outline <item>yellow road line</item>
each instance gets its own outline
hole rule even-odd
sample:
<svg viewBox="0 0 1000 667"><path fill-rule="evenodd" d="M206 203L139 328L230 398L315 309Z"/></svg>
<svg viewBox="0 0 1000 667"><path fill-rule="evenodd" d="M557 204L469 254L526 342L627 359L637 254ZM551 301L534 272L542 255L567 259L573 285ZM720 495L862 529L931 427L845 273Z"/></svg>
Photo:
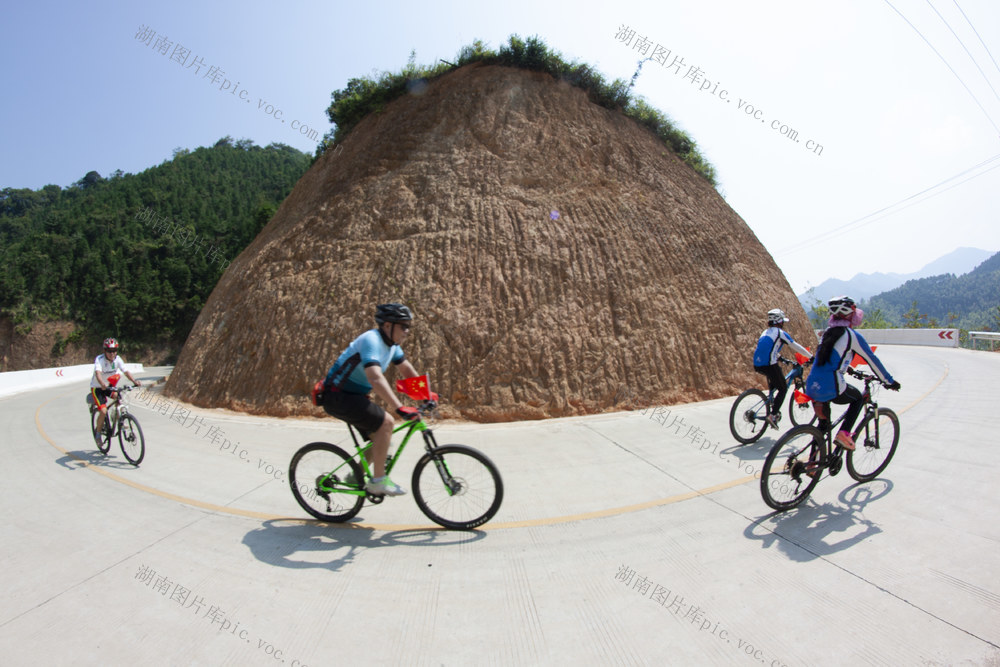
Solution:
<svg viewBox="0 0 1000 667"><path fill-rule="evenodd" d="M609 517L671 504L735 487L760 478L749 476L702 489L626 506L562 516L488 524L478 529L486 531L553 525ZM36 428L45 440L59 452L82 463L86 467L110 479L133 488L168 500L219 513L264 520L278 520L305 523L319 523L313 520L258 512L213 504L163 491L132 481L93 464L58 446L54 440L48 436L41 424L40 415L41 409L50 402L68 394L69 392L52 398L40 405L35 414ZM328 525L342 528L386 531L443 529L435 525L403 524L369 524L354 522ZM939 387L950 373L946 364L944 374L931 389L896 414L902 414L924 400Z"/></svg>

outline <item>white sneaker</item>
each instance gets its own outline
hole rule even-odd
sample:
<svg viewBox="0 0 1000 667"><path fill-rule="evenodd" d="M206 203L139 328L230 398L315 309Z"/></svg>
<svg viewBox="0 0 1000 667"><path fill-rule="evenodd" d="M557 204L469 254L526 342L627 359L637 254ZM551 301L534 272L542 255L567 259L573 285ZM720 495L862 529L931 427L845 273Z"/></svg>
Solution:
<svg viewBox="0 0 1000 667"><path fill-rule="evenodd" d="M381 495L396 496L405 495L406 491L396 484L387 476L384 476L380 478L374 478L366 484L365 491L374 495Z"/></svg>

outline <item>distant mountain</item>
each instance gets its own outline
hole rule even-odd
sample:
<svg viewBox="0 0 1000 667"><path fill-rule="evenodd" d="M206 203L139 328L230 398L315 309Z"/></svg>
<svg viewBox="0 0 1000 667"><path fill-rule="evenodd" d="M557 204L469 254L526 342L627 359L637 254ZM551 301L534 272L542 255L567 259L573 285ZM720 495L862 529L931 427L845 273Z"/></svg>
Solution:
<svg viewBox="0 0 1000 667"><path fill-rule="evenodd" d="M858 300L865 299L900 286L908 281L945 274L960 276L967 273L992 256L996 252L973 248L962 247L933 261L914 273L907 274L891 273L859 273L849 280L830 278L812 289L815 298L808 291L797 296L807 312L811 309L813 298L824 299L841 294L847 294Z"/></svg>
<svg viewBox="0 0 1000 667"><path fill-rule="evenodd" d="M880 309L888 321L901 325L904 320L903 314L911 311L915 302L922 322L956 326L967 329L996 329L995 318L1000 312L1000 253L996 253L973 270L964 275L942 274L908 281L895 289L875 295L863 305L867 309ZM953 322L949 315L955 315Z"/></svg>

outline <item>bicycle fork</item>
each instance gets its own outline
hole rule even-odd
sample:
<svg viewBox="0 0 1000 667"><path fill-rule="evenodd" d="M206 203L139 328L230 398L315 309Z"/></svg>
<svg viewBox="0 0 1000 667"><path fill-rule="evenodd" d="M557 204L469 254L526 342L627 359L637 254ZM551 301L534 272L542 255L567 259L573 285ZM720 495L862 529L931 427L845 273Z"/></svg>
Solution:
<svg viewBox="0 0 1000 667"><path fill-rule="evenodd" d="M452 476L443 457L437 453L438 445L434 437L432 432L428 430L422 433L427 451L431 456L431 458L445 487L448 491L449 495L457 495L461 490L462 486L460 482Z"/></svg>

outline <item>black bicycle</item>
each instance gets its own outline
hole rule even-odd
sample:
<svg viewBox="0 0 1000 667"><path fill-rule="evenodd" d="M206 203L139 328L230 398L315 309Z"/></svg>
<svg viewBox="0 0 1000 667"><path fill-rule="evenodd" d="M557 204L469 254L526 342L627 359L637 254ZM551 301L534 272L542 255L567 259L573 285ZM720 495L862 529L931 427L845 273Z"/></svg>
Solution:
<svg viewBox="0 0 1000 667"><path fill-rule="evenodd" d="M454 529L473 529L486 523L497 513L503 498L503 483L498 469L486 455L473 448L462 445L439 445L432 431L422 417L434 412L437 402L428 400L417 407L421 418L407 421L395 428L394 433L405 430L405 434L396 452L387 459L385 468L387 476L395 466L412 435L419 431L423 438L426 452L417 462L412 475L412 491L417 505L426 516L443 527ZM364 484L372 478L373 468L366 456L373 445L371 441L363 443L353 426L347 424L357 451L352 456L336 445L320 442L307 444L296 452L290 461L289 480L293 495L302 508L317 519L328 522L344 522L354 517L361 509L365 500L377 505L384 500L384 495L366 492Z"/></svg>
<svg viewBox="0 0 1000 667"><path fill-rule="evenodd" d="M145 450L143 433L138 421L134 416L129 413L126 397L126 393L134 387L115 387L115 397L110 399L107 406L107 412L101 433L101 439L97 449L106 456L110 450L112 438L117 436L121 450L126 459L134 466L138 466L143 459ZM97 420L100 412L93 403L92 395L88 395L88 403L90 407L92 431L93 437L97 436Z"/></svg>
<svg viewBox="0 0 1000 667"><path fill-rule="evenodd" d="M845 450L831 438L844 415L840 416L825 432L813 425L800 425L790 430L779 439L768 454L763 467L760 484L762 497L767 505L776 510L782 511L796 507L808 496L818 483L825 469L831 477L837 475L845 461L849 475L859 482L871 481L884 471L895 453L900 437L898 416L891 409L880 407L874 399L873 383L882 383L876 376L848 367L848 373L864 382L863 398L865 402L863 417L853 434L856 450Z"/></svg>
<svg viewBox="0 0 1000 667"><path fill-rule="evenodd" d="M776 390L772 390L765 394L761 389L753 388L745 391L736 399L731 409L729 420L730 429L734 438L742 444L751 444L763 437L768 425L767 417L771 410ZM804 367L809 360L796 352L796 362L779 356L779 361L794 366L784 377L789 388L788 415L793 425L809 424L816 420L814 412L804 392ZM782 412L779 410L775 412L775 429L780 422Z"/></svg>

